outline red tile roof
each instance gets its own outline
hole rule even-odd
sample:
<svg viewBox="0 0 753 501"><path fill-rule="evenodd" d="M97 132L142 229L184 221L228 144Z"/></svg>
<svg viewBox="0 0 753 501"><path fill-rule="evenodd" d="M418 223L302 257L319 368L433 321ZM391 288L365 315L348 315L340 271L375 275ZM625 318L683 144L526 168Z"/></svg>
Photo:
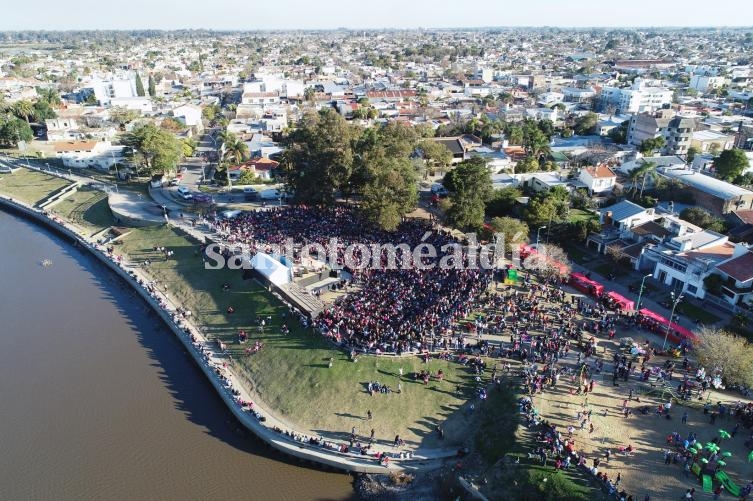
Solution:
<svg viewBox="0 0 753 501"><path fill-rule="evenodd" d="M586 167L585 170L590 174L592 178L611 178L616 177L615 173L605 165L601 164L594 167Z"/></svg>
<svg viewBox="0 0 753 501"><path fill-rule="evenodd" d="M745 282L753 279L753 252L747 252L747 253L717 266L718 269L734 279L741 282Z"/></svg>
<svg viewBox="0 0 753 501"><path fill-rule="evenodd" d="M60 152L90 151L93 150L97 143L97 141L69 141L67 142L55 142L54 147L55 151Z"/></svg>

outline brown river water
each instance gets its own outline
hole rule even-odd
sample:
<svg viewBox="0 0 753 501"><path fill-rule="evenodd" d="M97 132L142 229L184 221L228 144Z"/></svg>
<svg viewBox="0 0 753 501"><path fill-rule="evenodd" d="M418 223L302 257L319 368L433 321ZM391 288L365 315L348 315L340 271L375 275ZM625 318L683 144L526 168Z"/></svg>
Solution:
<svg viewBox="0 0 753 501"><path fill-rule="evenodd" d="M0 211L0 448L0 500L218 499L227 500L342 500L354 497L350 475L312 470L290 463L246 435L180 344L125 284L89 255L38 225Z"/></svg>

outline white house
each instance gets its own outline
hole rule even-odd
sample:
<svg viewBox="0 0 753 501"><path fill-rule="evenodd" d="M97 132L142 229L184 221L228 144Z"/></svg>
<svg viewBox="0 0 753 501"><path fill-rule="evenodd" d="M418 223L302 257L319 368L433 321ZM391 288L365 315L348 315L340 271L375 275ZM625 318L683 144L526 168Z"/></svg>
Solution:
<svg viewBox="0 0 753 501"><path fill-rule="evenodd" d="M581 169L578 179L587 186L590 194L598 194L611 192L616 182L616 176L614 172L606 166L601 164L596 166L591 166Z"/></svg>
<svg viewBox="0 0 753 501"><path fill-rule="evenodd" d="M117 162L122 161L123 151L123 146L113 146L109 141L92 141L72 141L58 142L54 144L54 148L57 158L61 159L65 167L70 168L95 168L107 170L113 167Z"/></svg>
<svg viewBox="0 0 753 501"><path fill-rule="evenodd" d="M173 116L189 127L193 128L198 134L203 130L202 115L202 110L199 106L191 104L184 104L173 109Z"/></svg>

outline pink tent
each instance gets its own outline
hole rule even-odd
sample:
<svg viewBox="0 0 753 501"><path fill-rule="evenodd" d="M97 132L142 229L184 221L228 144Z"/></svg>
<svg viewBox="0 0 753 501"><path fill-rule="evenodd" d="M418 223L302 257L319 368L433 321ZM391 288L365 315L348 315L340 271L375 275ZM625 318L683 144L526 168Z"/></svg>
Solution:
<svg viewBox="0 0 753 501"><path fill-rule="evenodd" d="M570 284L583 292L599 297L603 294L604 286L601 284L588 278L584 275L580 273L571 273L570 278Z"/></svg>
<svg viewBox="0 0 753 501"><path fill-rule="evenodd" d="M635 306L634 301L630 300L619 294L613 291L607 293L608 297L614 301L618 305L620 309L628 311L634 310Z"/></svg>
<svg viewBox="0 0 753 501"><path fill-rule="evenodd" d="M639 310L639 314L658 323L665 328L669 325L670 331L668 338L674 342L679 343L681 339L686 339L689 341L694 342L697 340L697 336L687 329L681 326L650 310L644 308Z"/></svg>

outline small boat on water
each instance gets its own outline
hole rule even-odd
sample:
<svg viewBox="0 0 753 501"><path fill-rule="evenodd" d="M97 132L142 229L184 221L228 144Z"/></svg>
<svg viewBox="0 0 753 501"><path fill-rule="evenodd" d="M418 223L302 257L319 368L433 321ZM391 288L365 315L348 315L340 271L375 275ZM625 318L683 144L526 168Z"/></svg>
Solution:
<svg viewBox="0 0 753 501"><path fill-rule="evenodd" d="M44 267L48 267L52 265L52 261L48 259L43 259L40 264Z"/></svg>

